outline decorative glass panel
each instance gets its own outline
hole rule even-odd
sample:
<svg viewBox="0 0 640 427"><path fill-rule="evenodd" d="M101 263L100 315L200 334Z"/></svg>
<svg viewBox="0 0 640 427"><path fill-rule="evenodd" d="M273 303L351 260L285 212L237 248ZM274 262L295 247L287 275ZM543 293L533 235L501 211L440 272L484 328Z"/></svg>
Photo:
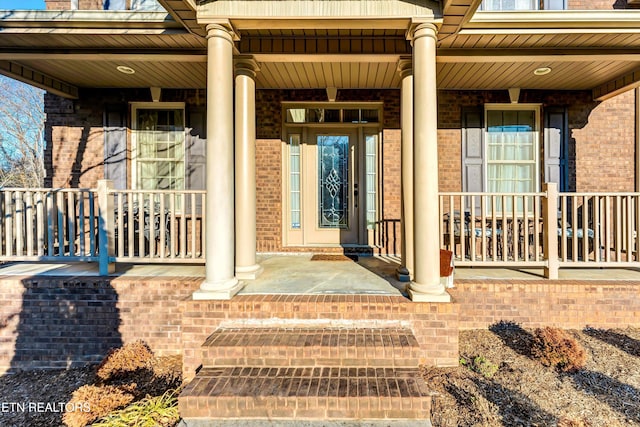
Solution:
<svg viewBox="0 0 640 427"><path fill-rule="evenodd" d="M300 171L300 134L295 134L289 136L290 180L290 206L291 228L297 229L301 228L301 214Z"/></svg>
<svg viewBox="0 0 640 427"><path fill-rule="evenodd" d="M319 228L348 228L348 197L349 187L348 176L349 136L317 136L318 159L319 207Z"/></svg>
<svg viewBox="0 0 640 427"><path fill-rule="evenodd" d="M365 155L366 188L366 221L368 229L373 229L377 220L377 139L377 135L366 135L365 138L366 151Z"/></svg>

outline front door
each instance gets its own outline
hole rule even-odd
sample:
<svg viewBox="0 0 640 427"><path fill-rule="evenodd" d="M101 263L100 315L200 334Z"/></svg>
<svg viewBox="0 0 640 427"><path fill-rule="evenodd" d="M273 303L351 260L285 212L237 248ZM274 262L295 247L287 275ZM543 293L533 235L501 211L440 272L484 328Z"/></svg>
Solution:
<svg viewBox="0 0 640 427"><path fill-rule="evenodd" d="M358 244L359 231L360 225L358 207L358 171L357 134L355 130L343 129L335 131L310 129L307 138L307 143L303 145L303 187L302 196L304 231L304 243L308 245L335 245Z"/></svg>

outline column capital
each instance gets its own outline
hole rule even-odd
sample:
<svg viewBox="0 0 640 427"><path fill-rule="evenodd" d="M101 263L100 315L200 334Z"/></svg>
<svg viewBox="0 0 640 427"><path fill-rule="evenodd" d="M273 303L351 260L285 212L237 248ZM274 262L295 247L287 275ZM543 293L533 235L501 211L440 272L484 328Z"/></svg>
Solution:
<svg viewBox="0 0 640 427"><path fill-rule="evenodd" d="M438 30L437 26L433 23L428 23L412 22L409 27L406 33L406 39L411 41L413 43L417 38L428 36L433 38L437 40L437 36Z"/></svg>
<svg viewBox="0 0 640 427"><path fill-rule="evenodd" d="M397 64L397 71L403 79L413 74L413 62L411 56L401 56Z"/></svg>
<svg viewBox="0 0 640 427"><path fill-rule="evenodd" d="M258 63L255 59L253 55L238 55L234 57L234 69L236 75L245 75L253 79L256 77L256 73L260 71L260 68Z"/></svg>
<svg viewBox="0 0 640 427"><path fill-rule="evenodd" d="M222 20L216 23L211 23L206 26L207 35L206 36L207 39L214 37L219 37L227 40L232 43L240 40L240 36L238 32L234 29L230 21L226 20Z"/></svg>

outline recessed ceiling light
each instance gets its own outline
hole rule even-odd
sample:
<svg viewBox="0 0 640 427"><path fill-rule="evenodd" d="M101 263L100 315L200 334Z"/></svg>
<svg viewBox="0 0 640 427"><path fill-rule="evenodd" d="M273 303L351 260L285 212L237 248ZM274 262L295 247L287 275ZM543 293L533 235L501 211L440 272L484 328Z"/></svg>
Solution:
<svg viewBox="0 0 640 427"><path fill-rule="evenodd" d="M550 73L551 72L551 68L549 67L538 67L540 68L536 68L533 73L537 76L542 76Z"/></svg>
<svg viewBox="0 0 640 427"><path fill-rule="evenodd" d="M132 68L127 66L121 65L120 65L115 68L120 72L126 74L134 74L135 72L136 71Z"/></svg>

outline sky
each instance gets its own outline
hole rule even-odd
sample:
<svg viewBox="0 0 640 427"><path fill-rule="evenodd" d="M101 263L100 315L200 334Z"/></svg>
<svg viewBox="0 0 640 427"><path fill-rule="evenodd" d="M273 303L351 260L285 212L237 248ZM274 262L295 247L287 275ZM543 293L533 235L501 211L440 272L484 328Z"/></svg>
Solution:
<svg viewBox="0 0 640 427"><path fill-rule="evenodd" d="M0 0L0 10L22 10L41 9L45 9L45 4L44 0Z"/></svg>

